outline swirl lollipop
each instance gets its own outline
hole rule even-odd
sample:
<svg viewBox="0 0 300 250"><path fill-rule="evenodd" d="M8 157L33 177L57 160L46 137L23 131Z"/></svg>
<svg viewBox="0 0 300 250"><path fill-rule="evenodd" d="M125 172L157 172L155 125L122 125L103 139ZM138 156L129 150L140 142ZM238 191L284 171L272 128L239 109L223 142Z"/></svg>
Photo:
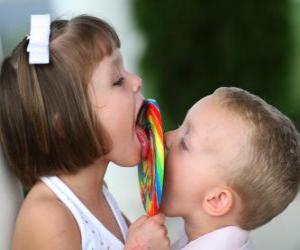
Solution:
<svg viewBox="0 0 300 250"><path fill-rule="evenodd" d="M148 142L148 150L144 156L142 162L138 167L138 173L140 189L141 196L144 208L149 216L154 215L158 213L162 197L162 193L164 174L164 138L161 115L160 114L159 107L156 101L152 99L147 99L144 103L141 109L138 117L137 124L144 132L147 138Z"/></svg>

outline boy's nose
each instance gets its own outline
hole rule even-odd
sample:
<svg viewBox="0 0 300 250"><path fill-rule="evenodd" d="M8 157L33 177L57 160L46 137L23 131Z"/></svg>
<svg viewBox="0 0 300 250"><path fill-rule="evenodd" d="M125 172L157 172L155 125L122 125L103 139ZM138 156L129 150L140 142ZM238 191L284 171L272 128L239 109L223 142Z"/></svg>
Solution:
<svg viewBox="0 0 300 250"><path fill-rule="evenodd" d="M168 154L171 146L172 144L172 137L174 133L174 131L169 131L164 134L165 153L165 157L167 157Z"/></svg>
<svg viewBox="0 0 300 250"><path fill-rule="evenodd" d="M165 138L165 146L168 150L170 148L171 144L171 140L172 134L175 132L173 131L169 131L164 134Z"/></svg>
<svg viewBox="0 0 300 250"><path fill-rule="evenodd" d="M166 158L169 152L169 145L168 141L167 136L169 132L166 132L164 135L164 157Z"/></svg>

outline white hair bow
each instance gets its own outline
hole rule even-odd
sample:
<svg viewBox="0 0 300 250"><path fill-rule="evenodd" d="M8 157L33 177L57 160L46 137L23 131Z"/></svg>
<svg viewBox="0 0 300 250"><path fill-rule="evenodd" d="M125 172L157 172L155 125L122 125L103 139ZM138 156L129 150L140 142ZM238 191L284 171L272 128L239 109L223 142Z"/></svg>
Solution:
<svg viewBox="0 0 300 250"><path fill-rule="evenodd" d="M29 43L27 48L27 52L29 52L29 64L48 64L49 62L49 47L50 25L50 17L49 13L44 15L31 15L31 26L29 39Z"/></svg>

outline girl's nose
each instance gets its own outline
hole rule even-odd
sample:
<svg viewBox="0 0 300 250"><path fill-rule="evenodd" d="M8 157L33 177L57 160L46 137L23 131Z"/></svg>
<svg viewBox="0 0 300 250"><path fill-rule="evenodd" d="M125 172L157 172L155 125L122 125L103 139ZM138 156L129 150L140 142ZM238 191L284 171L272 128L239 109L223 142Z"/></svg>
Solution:
<svg viewBox="0 0 300 250"><path fill-rule="evenodd" d="M133 91L137 93L138 92L140 91L143 84L143 81L142 80L138 75L132 74L132 79Z"/></svg>

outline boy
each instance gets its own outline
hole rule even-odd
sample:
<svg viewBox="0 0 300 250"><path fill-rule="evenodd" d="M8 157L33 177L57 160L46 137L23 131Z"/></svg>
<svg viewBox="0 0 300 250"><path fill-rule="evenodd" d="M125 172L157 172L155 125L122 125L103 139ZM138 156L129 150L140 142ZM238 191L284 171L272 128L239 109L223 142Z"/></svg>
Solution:
<svg viewBox="0 0 300 250"><path fill-rule="evenodd" d="M186 236L175 243L174 249L238 250L248 250L252 248L249 238L248 232L266 223L284 210L295 197L298 189L300 166L300 143L299 134L290 120L276 109L258 97L238 88L219 88L213 94L202 99L190 109L182 125L177 129L166 134L166 178L162 206L163 213L171 217L179 216L183 218Z"/></svg>

